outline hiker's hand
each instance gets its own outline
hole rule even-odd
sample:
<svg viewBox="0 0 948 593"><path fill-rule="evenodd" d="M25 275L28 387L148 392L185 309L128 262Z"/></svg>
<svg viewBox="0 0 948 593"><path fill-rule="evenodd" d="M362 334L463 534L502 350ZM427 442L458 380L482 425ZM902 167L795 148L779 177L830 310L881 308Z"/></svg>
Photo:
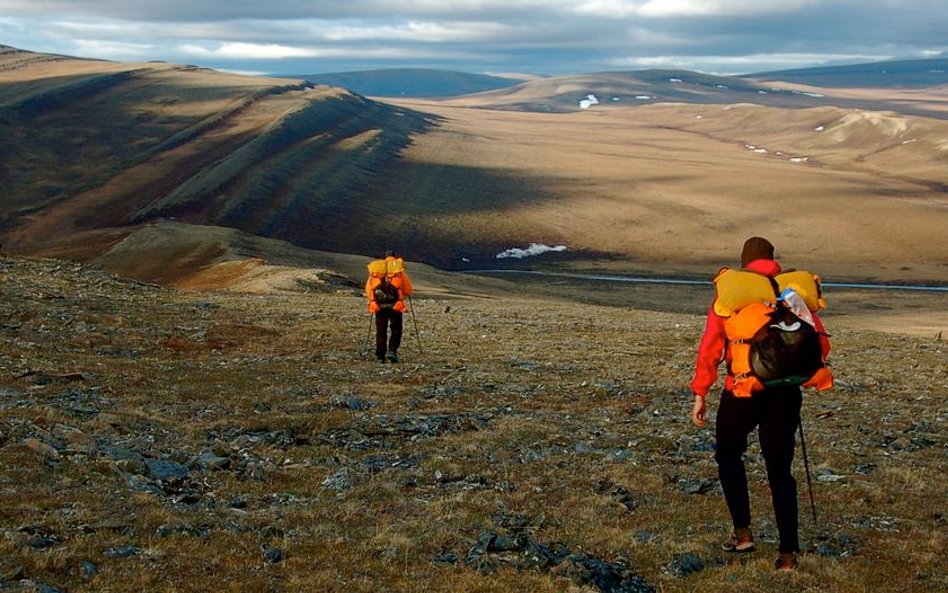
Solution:
<svg viewBox="0 0 948 593"><path fill-rule="evenodd" d="M705 398L695 394L695 399L692 414L693 421L698 427L702 427L706 421L706 409Z"/></svg>

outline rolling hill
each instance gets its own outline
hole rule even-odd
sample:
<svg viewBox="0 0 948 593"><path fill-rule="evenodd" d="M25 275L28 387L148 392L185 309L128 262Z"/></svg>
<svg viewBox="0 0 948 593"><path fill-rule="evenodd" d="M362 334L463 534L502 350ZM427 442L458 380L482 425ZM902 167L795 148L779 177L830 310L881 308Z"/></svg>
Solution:
<svg viewBox="0 0 948 593"><path fill-rule="evenodd" d="M826 88L819 86L822 70L814 69L812 75L796 76L789 73L787 79L763 75L759 77L719 76L680 70L656 70L605 72L554 77L528 81L512 87L461 97L445 99L446 103L480 107L485 109L564 113L590 108L643 106L658 103L728 104L751 103L784 109L802 109L826 106L875 110L893 110L909 115L948 119L948 76L944 72L925 75L932 84L904 85L893 86L873 85L874 75L867 76L862 82L848 86L836 84ZM859 71L839 70L851 80L860 78ZM844 76L826 73L827 80L843 82ZM933 61L933 69L944 61ZM878 73L880 66L869 72Z"/></svg>
<svg viewBox="0 0 948 593"><path fill-rule="evenodd" d="M317 87L298 81L253 78L160 63L125 64L32 54L7 48L0 52L0 180L3 188L0 222L5 247L23 251L91 229L124 227L163 217L175 217L183 221L230 226L263 236L274 236L310 245L334 231L336 217L351 203L375 198L376 178L386 176L412 135L433 124L431 118L370 100L336 88Z"/></svg>
<svg viewBox="0 0 948 593"><path fill-rule="evenodd" d="M361 95L377 97L446 97L470 94L513 86L522 81L511 77L502 77L443 70L396 68L391 69L296 75L291 78L304 79L311 83L342 87Z"/></svg>
<svg viewBox="0 0 948 593"><path fill-rule="evenodd" d="M901 60L774 71L745 75L746 78L765 81L783 81L827 87L871 87L880 88L925 87L939 86L948 84L948 57L927 59Z"/></svg>
<svg viewBox="0 0 948 593"><path fill-rule="evenodd" d="M148 249L129 254L131 245L150 245L207 232L217 238L191 250L162 247L195 267L218 265L223 254L260 255L283 250L207 229L224 227L322 252L371 256L393 247L412 260L451 270L527 266L700 276L732 261L737 246L749 233L769 236L797 266L810 266L834 278L948 282L946 187L948 183L948 122L910 114L945 102L937 87L909 104L879 91L861 92L859 101L876 109L851 108L836 97L731 78L676 71L595 74L533 81L512 88L445 100L371 100L343 89L294 80L248 77L165 63L127 64L36 54L5 47L0 53L0 240L8 252L96 259L121 247L123 255L100 260L133 277L151 277ZM496 254L536 242L565 249L525 261L498 260ZM577 101L597 95L584 110ZM656 99L636 99L646 88ZM234 241L254 248L234 250Z"/></svg>

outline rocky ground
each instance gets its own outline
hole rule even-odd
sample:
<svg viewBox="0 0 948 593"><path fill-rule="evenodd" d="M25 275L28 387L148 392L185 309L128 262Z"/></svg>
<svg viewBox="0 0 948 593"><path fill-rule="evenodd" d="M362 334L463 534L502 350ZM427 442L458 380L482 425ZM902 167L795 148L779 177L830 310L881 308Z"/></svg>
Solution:
<svg viewBox="0 0 948 593"><path fill-rule="evenodd" d="M948 358L944 341L846 329L834 331L835 391L806 397L803 413L818 521L811 518L802 463L797 462L804 555L797 575L774 575L775 535L762 461L753 445L747 459L759 552L735 559L718 550L728 526L713 459L713 432L690 424L688 383L703 316L525 299L429 300L419 292L398 365L379 365L365 353L370 321L353 289L330 282L270 295L175 291L119 279L94 268L52 260L2 259L0 274L0 591L563 591L621 593L640 591L944 591L947 587L945 489Z"/></svg>

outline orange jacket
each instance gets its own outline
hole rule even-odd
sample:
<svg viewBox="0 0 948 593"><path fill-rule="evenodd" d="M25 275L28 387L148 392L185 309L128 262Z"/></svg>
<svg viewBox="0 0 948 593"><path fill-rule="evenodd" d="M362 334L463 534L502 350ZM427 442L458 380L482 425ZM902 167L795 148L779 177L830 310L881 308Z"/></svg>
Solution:
<svg viewBox="0 0 948 593"><path fill-rule="evenodd" d="M725 318L715 313L713 304L708 310L705 330L699 345L694 377L690 385L692 393L705 397L717 379L719 365L722 360L728 363L728 373L725 378L725 390L734 391L735 381L730 372L730 350L727 346L727 338L725 330ZM765 259L758 259L747 264L746 269L772 277L783 271L777 261ZM816 329L819 334L823 359L827 359L830 352L830 343L821 320L817 315L813 314Z"/></svg>
<svg viewBox="0 0 948 593"><path fill-rule="evenodd" d="M398 289L399 298L391 309L397 312L405 312L407 309L404 299L412 294L413 288L411 281L406 272L404 270L391 276L390 283ZM374 275L370 275L365 284L365 295L368 300L368 311L373 314L379 311L380 307L375 300L374 290L381 282L381 277ZM389 257L385 258L385 262L395 261L396 257Z"/></svg>

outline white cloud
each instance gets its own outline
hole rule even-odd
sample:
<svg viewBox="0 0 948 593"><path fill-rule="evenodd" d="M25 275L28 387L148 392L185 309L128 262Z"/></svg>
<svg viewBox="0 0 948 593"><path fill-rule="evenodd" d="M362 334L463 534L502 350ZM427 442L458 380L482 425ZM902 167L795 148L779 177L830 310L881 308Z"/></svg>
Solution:
<svg viewBox="0 0 948 593"><path fill-rule="evenodd" d="M488 40L494 38L500 34L510 34L513 28L499 23L483 22L448 23L426 22L416 22L412 21L401 25L389 25L370 27L357 27L349 26L330 29L324 36L326 40L338 41L399 40L404 41L437 43L446 42L470 42Z"/></svg>
<svg viewBox="0 0 948 593"><path fill-rule="evenodd" d="M616 58L609 62L617 68L642 69L683 69L720 74L739 74L805 67L812 67L835 63L851 63L867 61L878 61L892 59L892 55L838 54L773 53L736 56L690 55L646 56L638 57Z"/></svg>
<svg viewBox="0 0 948 593"><path fill-rule="evenodd" d="M743 16L762 15L797 11L805 8L810 5L819 4L818 0L669 0L648 0L638 10L638 14L647 17L701 17L724 16Z"/></svg>
<svg viewBox="0 0 948 593"><path fill-rule="evenodd" d="M277 59L311 57L318 57L325 55L325 51L305 48L292 47L275 44L263 44L226 42L221 44L215 49L208 49L200 45L188 44L183 45L179 48L185 53L196 56L232 59Z"/></svg>
<svg viewBox="0 0 948 593"><path fill-rule="evenodd" d="M574 9L576 13L603 17L616 18L623 18L636 15L640 10L641 1L627 0L583 0L576 4Z"/></svg>
<svg viewBox="0 0 948 593"><path fill-rule="evenodd" d="M183 44L178 49L185 56L231 60L278 60L292 58L332 58L388 61L392 60L431 59L442 58L446 55L459 58L472 57L464 54L449 54L435 50L418 50L410 48L368 47L338 47L304 48L275 45L244 43L223 43L213 49L195 44Z"/></svg>
<svg viewBox="0 0 948 593"><path fill-rule="evenodd" d="M645 17L659 18L682 17L751 16L796 11L818 3L818 0L646 0L581 0L573 9L578 13L610 18Z"/></svg>
<svg viewBox="0 0 948 593"><path fill-rule="evenodd" d="M136 43L91 39L73 39L72 42L76 48L75 52L82 56L103 59L123 60L136 59L151 59L156 49L153 44Z"/></svg>
<svg viewBox="0 0 948 593"><path fill-rule="evenodd" d="M948 30L948 4L941 0L687 0L348 0L344 2L314 2L310 0L227 1L159 0L132 2L128 0L0 0L0 42L27 50L112 59L184 61L215 67L288 73L332 71L384 67L391 65L444 68L472 71L528 72L545 75L599 71L612 68L679 68L731 74L896 57L936 57L947 49L944 31Z"/></svg>

